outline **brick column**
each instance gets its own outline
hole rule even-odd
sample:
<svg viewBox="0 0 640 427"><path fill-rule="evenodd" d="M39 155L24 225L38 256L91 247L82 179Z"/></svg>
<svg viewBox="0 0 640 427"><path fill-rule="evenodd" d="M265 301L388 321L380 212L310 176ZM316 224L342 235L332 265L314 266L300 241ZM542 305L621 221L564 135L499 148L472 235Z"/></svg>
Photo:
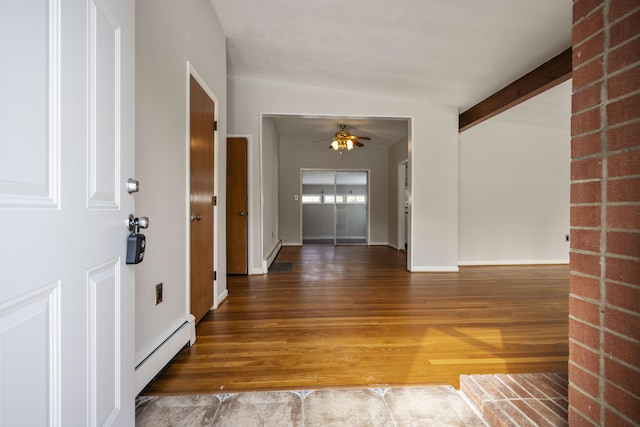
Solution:
<svg viewBox="0 0 640 427"><path fill-rule="evenodd" d="M609 425L613 426L640 425L640 100L640 0L573 0L573 64L571 198L571 231L569 319L569 421L572 426Z"/></svg>

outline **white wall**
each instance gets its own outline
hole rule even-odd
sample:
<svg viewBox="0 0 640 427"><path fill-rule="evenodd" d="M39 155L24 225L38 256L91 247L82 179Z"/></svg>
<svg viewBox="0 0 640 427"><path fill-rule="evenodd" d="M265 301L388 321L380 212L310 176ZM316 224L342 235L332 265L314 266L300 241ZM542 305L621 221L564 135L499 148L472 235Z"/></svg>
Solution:
<svg viewBox="0 0 640 427"><path fill-rule="evenodd" d="M448 271L457 269L458 239L458 112L456 107L430 104L427 100L388 98L367 94L340 91L239 77L230 77L228 81L229 111L229 133L249 134L259 139L261 114L305 114L339 116L392 117L413 118L410 139L410 183L413 187L411 202L412 237L409 249L409 263L413 271ZM254 212L249 214L251 219L251 233L255 241L260 241L263 231L260 225L260 212ZM263 247L253 244L253 264L249 269L255 272L262 272ZM260 191L262 184L259 177L254 176L250 184L250 194L256 207L260 205ZM260 150L256 147L251 147L250 154L255 164L259 164Z"/></svg>
<svg viewBox="0 0 640 427"><path fill-rule="evenodd" d="M370 193L369 198L370 244L387 244L388 240L387 217L388 189L387 150L382 148L377 149L370 146L341 154L328 149L328 144L314 144L282 140L281 144L280 161L280 231L284 244L302 244L300 211L301 199L295 200L294 195L300 195L300 172L301 168L320 169L351 170L369 170L369 181Z"/></svg>
<svg viewBox="0 0 640 427"><path fill-rule="evenodd" d="M144 262L136 267L136 360L138 361L163 341L188 312L188 239L188 174L187 61L190 61L218 98L218 121L216 171L216 193L218 197L215 260L218 276L218 296L226 290L225 225L225 179L226 145L220 142L226 140L226 40L213 8L209 0L193 0L186 2L163 0L136 0L136 173L142 189L135 196L137 215L150 217L150 227L145 231L147 245ZM162 281L164 289L163 303L155 305L154 286Z"/></svg>
<svg viewBox="0 0 640 427"><path fill-rule="evenodd" d="M459 259L461 264L544 263L569 262L569 243L565 242L565 235L569 233L570 136L568 123L565 129L526 126L501 122L496 119L491 119L472 128L461 134L460 151L460 200Z"/></svg>
<svg viewBox="0 0 640 427"><path fill-rule="evenodd" d="M264 184L262 190L262 210L260 205L253 206L253 212L258 213L262 211L264 232L262 245L264 257L269 256L275 249L280 238L278 218L279 212L278 200L279 190L278 185L279 163L279 136L275 124L272 119L264 118L262 125L262 163L257 164L255 170L260 169L264 178L262 181ZM250 149L250 153L259 148L260 139L254 139L252 144L253 150ZM256 215L250 215L250 219L256 220ZM257 262L261 262L258 258Z"/></svg>

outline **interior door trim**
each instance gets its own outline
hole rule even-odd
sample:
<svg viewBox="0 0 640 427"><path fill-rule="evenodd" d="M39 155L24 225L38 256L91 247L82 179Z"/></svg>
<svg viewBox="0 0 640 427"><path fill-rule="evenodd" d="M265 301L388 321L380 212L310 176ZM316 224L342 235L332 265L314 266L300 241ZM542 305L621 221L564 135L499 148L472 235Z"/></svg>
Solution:
<svg viewBox="0 0 640 427"><path fill-rule="evenodd" d="M252 254L254 245L253 231L254 223L259 222L260 226L260 230L264 230L264 216L260 214L257 222L254 214L256 210L254 207L254 199L252 182L254 172L251 147L252 147L252 134L235 134L228 134L224 141L228 138L245 138L247 141L247 210L249 213L247 220L247 275L258 274L266 274L267 270L263 270L262 266L256 271L252 272L254 258ZM263 251L263 238L262 233L259 233L260 242L258 247ZM262 150L260 150L260 155L259 164L262 164ZM265 254L261 253L259 258L264 260ZM260 179L262 183L262 168L260 168ZM261 193L261 199L264 197Z"/></svg>
<svg viewBox="0 0 640 427"><path fill-rule="evenodd" d="M190 247L191 243L190 234L190 153L190 78L194 78L204 91L213 101L216 106L220 105L220 100L191 62L186 60L185 92L186 94L185 117L185 195L184 206L185 248L185 284L186 292L185 307L186 313L190 313L190 280L191 270L190 266L191 254ZM213 243L214 257L214 271L218 271L217 278L214 282L214 296L212 309L217 308L226 297L226 279L224 292L219 293L219 281L221 277L226 277L226 265L221 272L219 261L220 248L218 243L220 239L219 226L219 204L213 208L214 219L213 223L214 239ZM219 196L220 166L219 146L220 136L224 137L224 133L218 128L215 133L214 142L214 195ZM214 109L214 120L219 122L219 107Z"/></svg>

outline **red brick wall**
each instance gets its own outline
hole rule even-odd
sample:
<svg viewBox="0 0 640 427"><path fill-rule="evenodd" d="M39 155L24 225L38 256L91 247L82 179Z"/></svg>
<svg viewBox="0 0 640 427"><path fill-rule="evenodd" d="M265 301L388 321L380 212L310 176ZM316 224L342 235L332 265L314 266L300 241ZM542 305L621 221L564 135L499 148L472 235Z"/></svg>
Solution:
<svg viewBox="0 0 640 427"><path fill-rule="evenodd" d="M569 359L569 425L640 425L640 0L573 0L573 65L571 197L571 275L569 305Z"/></svg>

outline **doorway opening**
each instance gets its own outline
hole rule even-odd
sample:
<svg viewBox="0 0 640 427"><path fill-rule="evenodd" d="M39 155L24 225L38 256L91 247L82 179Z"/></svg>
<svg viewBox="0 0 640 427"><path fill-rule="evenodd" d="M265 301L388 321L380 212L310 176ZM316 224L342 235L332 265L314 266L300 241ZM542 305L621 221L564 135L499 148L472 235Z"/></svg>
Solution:
<svg viewBox="0 0 640 427"><path fill-rule="evenodd" d="M397 193L398 197L398 225L398 231L397 235L398 239L397 245L397 249L407 251L408 247L409 225L409 199L408 166L408 160L404 160L398 164L398 177L397 181L398 189Z"/></svg>
<svg viewBox="0 0 640 427"><path fill-rule="evenodd" d="M302 237L303 245L312 244L347 245L367 245L369 240L369 220L368 216L369 184L369 170L357 170L301 169L301 193Z"/></svg>

